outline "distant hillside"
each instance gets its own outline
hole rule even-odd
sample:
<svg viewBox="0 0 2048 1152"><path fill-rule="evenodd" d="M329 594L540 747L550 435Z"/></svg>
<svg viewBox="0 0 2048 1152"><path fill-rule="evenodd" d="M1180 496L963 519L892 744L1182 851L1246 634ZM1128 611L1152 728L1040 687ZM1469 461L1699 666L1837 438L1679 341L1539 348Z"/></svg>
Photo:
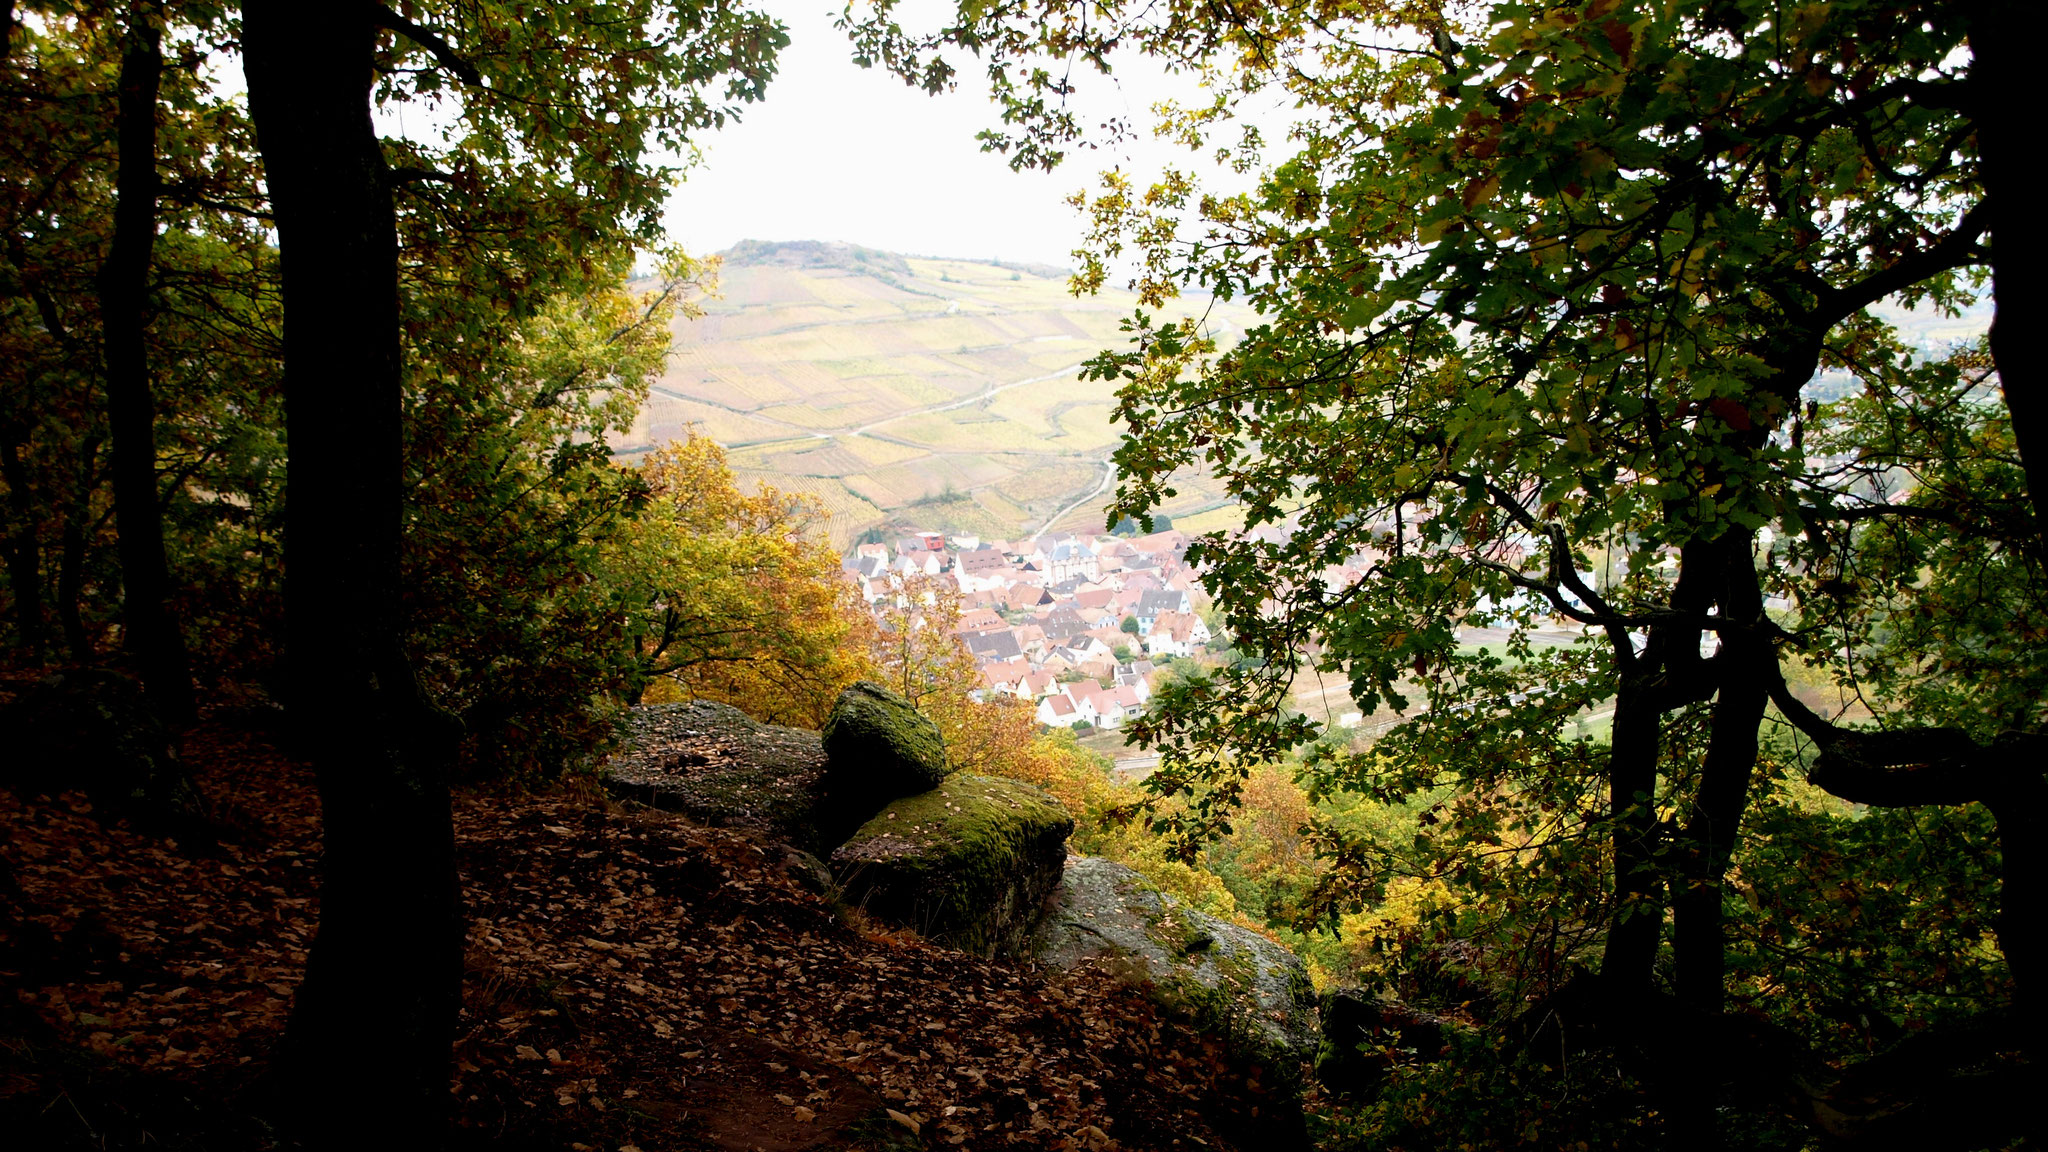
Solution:
<svg viewBox="0 0 2048 1152"><path fill-rule="evenodd" d="M844 243L813 241L770 242L744 239L722 255L725 268L781 266L814 269L836 268L848 271L873 275L912 275L911 270L902 256Z"/></svg>
<svg viewBox="0 0 2048 1152"><path fill-rule="evenodd" d="M951 531L1010 538L1057 518L1065 527L1101 527L1101 493L1107 455L1118 441L1109 386L1077 380L1077 366L1101 349L1122 344L1119 324L1135 303L1127 292L1077 299L1066 293L1066 271L1045 266L901 256L842 243L744 241L726 254L720 294L700 320L677 322L675 354L631 434L615 445L622 454L643 451L697 423L728 448L741 474L817 496L832 516L832 534L842 545L870 525L896 518ZM1168 510L1178 522L1223 503L1213 487L1197 479ZM1247 311L1221 306L1210 315L1226 338L1241 330Z"/></svg>

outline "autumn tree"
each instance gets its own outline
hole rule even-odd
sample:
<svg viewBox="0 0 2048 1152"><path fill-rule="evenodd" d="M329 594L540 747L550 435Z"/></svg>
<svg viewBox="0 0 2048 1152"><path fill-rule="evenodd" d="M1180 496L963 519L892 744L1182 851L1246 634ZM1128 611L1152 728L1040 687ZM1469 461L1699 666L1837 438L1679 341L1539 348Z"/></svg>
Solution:
<svg viewBox="0 0 2048 1152"><path fill-rule="evenodd" d="M321 927L293 1013L286 1070L305 1134L319 1143L347 1147L372 1137L432 1144L446 1100L460 948L446 774L459 729L424 696L404 643L401 567L404 496L405 325L441 302L460 321L466 299L506 308L652 237L670 173L653 151L725 120L731 105L758 97L783 34L771 20L723 5L552 6L542 10L486 6L311 7L252 0L242 11L244 69L282 256L291 511L286 608L291 711L319 778L325 830ZM373 121L374 108L408 100L436 104L451 127L438 138L384 140ZM422 294L407 269L456 278L463 292Z"/></svg>
<svg viewBox="0 0 2048 1152"><path fill-rule="evenodd" d="M604 545L645 502L646 486L605 459L604 436L622 426L666 349L669 310L695 278L695 265L654 254L672 154L760 94L783 33L770 19L726 5L555 6L539 13L486 6L324 9L141 3L8 5L5 116L7 245L0 316L8 613L21 663L49 660L54 623L73 661L102 659L116 619L154 698L176 712L178 616L191 623L192 655L207 676L266 679L283 699L320 778L326 834L322 931L279 1066L306 1135L324 1142L432 1142L445 1091L459 940L445 785L453 762L496 775L556 771L597 749L613 733L604 699L626 681L621 599L599 581ZM374 110L431 103L428 132L379 137ZM214 88L213 58L241 53L248 98ZM662 267L653 286L620 283L643 254ZM283 582L287 474L291 581ZM373 1096L388 1105L374 1120L356 1105Z"/></svg>
<svg viewBox="0 0 2048 1152"><path fill-rule="evenodd" d="M637 667L619 643L629 595L614 585L610 560L649 508L648 489L637 471L614 466L606 442L629 428L668 357L673 319L694 309L711 269L679 253L669 253L654 276L628 284L623 260L594 270L591 280L569 284L534 308L488 310L474 304L457 315L484 318L503 339L467 340L454 325L415 326L408 356L424 368L408 377L405 432L406 526L403 585L407 643L429 693L464 722L460 770L472 779L541 781L584 765L613 738L618 699L636 684Z"/></svg>
<svg viewBox="0 0 2048 1152"><path fill-rule="evenodd" d="M643 456L634 475L646 490L646 505L632 526L608 546L604 581L623 613L628 671L625 695L636 703L648 683L663 679L684 695L730 703L770 723L820 728L841 688L867 674L867 636L874 626L822 530L822 513L811 500L758 483L743 491L718 443L695 432Z"/></svg>
<svg viewBox="0 0 2048 1152"><path fill-rule="evenodd" d="M1407 845L1322 833L1333 893L1357 901L1401 871L1468 876L1494 914L1499 955L1536 972L1598 971L1547 1009L1626 1052L1655 1086L1670 1141L1714 1144L1719 1085L1773 1097L1791 1076L1725 1016L1730 868L1749 821L1782 813L1793 773L1861 805L1987 805L2004 846L2000 942L2026 1016L2039 1011L2039 814L2038 703L2004 711L2020 732L1976 737L1903 710L1878 731L1831 723L1786 689L1784 672L1839 645L1844 547L1898 546L1853 525L1914 523L1919 556L2003 556L1988 612L2038 577L2040 489L1952 461L1925 470L1988 476L1970 513L1873 485L1837 432L1870 432L1808 390L1818 374L1851 382L1910 426L1925 405L1950 404L1950 421L1999 437L1994 397L1960 382L1958 362L1918 355L1872 308L1886 301L1959 309L1990 271L1998 310L1992 343L2015 462L2038 469L2033 356L2009 336L2023 278L2006 262L2034 250L2039 224L2013 204L2013 35L2039 17L2020 4L1840 4L1791 9L1739 0L1677 8L1601 0L1566 5L1156 6L962 5L941 30L907 33L886 3L853 31L868 56L933 89L948 83L947 43L976 46L1007 114L988 139L1026 163L1054 163L1080 127L1059 102L1076 72L1040 63L1144 50L1209 81L1210 103L1165 110L1162 129L1261 177L1249 193L1207 191L1193 170L1141 187L1114 173L1088 202L1095 230L1081 286L1101 284L1123 260L1144 300L1128 349L1103 355L1094 373L1122 383L1119 514L1142 519L1170 498L1180 469L1210 469L1248 512L1243 536L1206 536L1191 549L1249 662L1163 695L1141 733L1167 756L1155 786L1190 801L1172 824L1190 846L1228 824L1251 771L1313 741L1317 725L1285 708L1303 666L1345 677L1364 711L1386 703L1415 717L1367 752L1326 752L1308 771L1316 790L1442 799ZM1225 350L1195 323L1156 323L1150 311L1189 287L1251 302L1263 321ZM1954 621L1953 582L1889 560L1904 605L1857 618L1892 637L1901 610ZM1284 145L1233 119L1247 99L1276 93L1301 110ZM1894 1104L1844 1099L1789 1109L1839 1136ZM1823 753L1766 742L1773 702ZM1611 710L1612 735L1597 744L1566 738L1568 721ZM1963 1144L2025 1124L2009 1109L1951 1137ZM1505 652L1459 643L1470 623L1505 629ZM1913 1084L1935 1113L1960 1109L1936 1076ZM1549 648L1535 634L1553 618L1589 642ZM1324 572L1348 560L1370 569L1358 585L1331 585ZM1593 552L1612 558L1618 579L1597 590L1587 575ZM1906 679L1928 684L1924 656L1891 649ZM2032 666L2024 640L1997 658Z"/></svg>

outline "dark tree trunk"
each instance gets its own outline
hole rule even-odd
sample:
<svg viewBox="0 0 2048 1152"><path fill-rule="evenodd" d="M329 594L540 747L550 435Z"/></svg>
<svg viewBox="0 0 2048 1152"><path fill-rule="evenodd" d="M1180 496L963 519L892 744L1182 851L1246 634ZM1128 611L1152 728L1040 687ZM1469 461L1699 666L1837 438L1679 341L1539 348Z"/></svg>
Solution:
<svg viewBox="0 0 2048 1152"><path fill-rule="evenodd" d="M1992 211L1991 263L1993 274L1994 312L1990 343L2025 473L2037 524L2048 528L2048 393L2042 389L2048 374L2048 354L2036 329L2043 295L2040 281L2048 256L2048 224L2035 209L2039 145L2036 50L2048 32L2048 7L2035 0L1977 0L1970 39L1975 106L1973 112L1982 157L1985 194Z"/></svg>
<svg viewBox="0 0 2048 1152"><path fill-rule="evenodd" d="M1600 975L1610 994L1624 999L1649 996L1668 892L1658 858L1661 832L1655 806L1663 713L1706 697L1697 628L1659 625L1651 627L1639 653L1625 635L1612 635L1620 671L1608 772L1615 867L1616 912L1605 945ZM1679 612L1703 615L1713 601L1706 546L1694 544L1681 548L1679 575L1670 595L1670 605Z"/></svg>
<svg viewBox="0 0 2048 1152"><path fill-rule="evenodd" d="M2035 209L2038 153L2038 46L2048 33L2048 7L2035 0L1974 0L1971 35L1973 99L1986 202L1991 206L1991 254L1994 312L1989 341L2026 480L2039 555L2048 551L2048 357L2036 328L2042 308L2041 270L2048 265L2048 224ZM1999 941L2014 978L2022 1035L2028 1038L2033 1093L2048 1088L2048 1065L2038 1039L2048 1033L2048 845L2042 805L2048 797L2038 765L2032 765L2023 784L1990 805L1997 818L2003 859ZM2048 1126L2037 1120L2028 1133L2033 1144L2048 1142Z"/></svg>
<svg viewBox="0 0 2048 1152"><path fill-rule="evenodd" d="M98 280L104 346L112 480L123 588L123 645L137 662L147 696L166 721L179 728L193 719L194 704L187 650L169 600L170 585L156 472L155 415L145 337L151 259L157 223L156 114L162 67L159 30L147 4L130 7L118 84L118 155L113 239Z"/></svg>
<svg viewBox="0 0 2048 1152"><path fill-rule="evenodd" d="M41 569L41 523L29 488L27 472L20 459L18 441L11 436L0 444L0 476L7 483L14 527L8 540L6 561L21 650L30 665L41 665L47 653L48 638Z"/></svg>
<svg viewBox="0 0 2048 1152"><path fill-rule="evenodd" d="M92 493L97 486L96 463L100 441L99 435L90 435L81 443L74 487L61 527L56 610L72 659L78 663L90 663L95 656L90 635L85 626L81 609L88 547L88 523L91 517Z"/></svg>
<svg viewBox="0 0 2048 1152"><path fill-rule="evenodd" d="M1674 898L1675 989L1679 998L1705 1014L1719 1014L1724 1000L1723 884L1749 797L1776 655L1763 629L1762 597L1751 553L1752 533L1732 531L1713 543L1720 588L1721 648L1715 662L1720 671L1697 793L1684 830L1683 885Z"/></svg>
<svg viewBox="0 0 2048 1152"><path fill-rule="evenodd" d="M286 613L288 706L297 736L314 760L325 822L320 927L280 1057L282 1086L302 1138L324 1147L430 1146L442 1140L460 976L460 929L445 756L452 743L423 704L401 645L398 586L402 518L401 385L397 241L390 179L371 120L373 6L250 0L244 7L244 53L250 104L279 233L283 280L288 470Z"/></svg>
<svg viewBox="0 0 2048 1152"><path fill-rule="evenodd" d="M1732 531L1696 550L1714 567L1720 620L1720 649L1712 663L1716 688L1709 719L1708 743L1700 768L1699 783L1679 837L1679 872L1672 898L1675 993L1696 1021L1713 1021L1723 1012L1725 996L1724 884L1752 786L1762 723L1775 673L1776 654L1763 628L1762 597L1751 552L1752 533ZM1720 1147L1717 1104L1722 1084L1732 1076L1713 1044L1697 1043L1674 1046L1675 1063L1667 1100L1672 1147L1710 1150Z"/></svg>
<svg viewBox="0 0 2048 1152"><path fill-rule="evenodd" d="M1606 938L1600 974L1612 997L1646 999L1652 990L1652 976L1664 916L1663 884L1656 867L1656 814L1654 804L1659 752L1660 714L1648 671L1624 672L1617 694L1611 734L1608 773L1610 816L1613 823L1615 914Z"/></svg>

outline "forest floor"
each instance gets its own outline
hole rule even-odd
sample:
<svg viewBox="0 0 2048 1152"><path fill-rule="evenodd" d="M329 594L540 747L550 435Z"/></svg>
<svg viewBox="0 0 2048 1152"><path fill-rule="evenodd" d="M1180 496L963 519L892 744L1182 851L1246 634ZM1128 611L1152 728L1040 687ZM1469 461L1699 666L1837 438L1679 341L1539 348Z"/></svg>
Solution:
<svg viewBox="0 0 2048 1152"><path fill-rule="evenodd" d="M1295 1071L1249 1065L1106 969L1059 974L1031 965L984 961L873 927L799 884L780 847L650 810L620 807L588 787L541 794L459 793L456 832L469 920L454 1102L454 1147L596 1150L1032 1147L1080 1150L1265 1147L1275 1131L1299 1130L1291 1094ZM283 1146L260 1116L268 1057L282 1031L318 917L319 816L309 771L251 731L215 722L188 734L181 753L215 821L214 837L181 845L98 815L81 794L25 798L0 790L0 1125L13 1147L252 1149Z"/></svg>

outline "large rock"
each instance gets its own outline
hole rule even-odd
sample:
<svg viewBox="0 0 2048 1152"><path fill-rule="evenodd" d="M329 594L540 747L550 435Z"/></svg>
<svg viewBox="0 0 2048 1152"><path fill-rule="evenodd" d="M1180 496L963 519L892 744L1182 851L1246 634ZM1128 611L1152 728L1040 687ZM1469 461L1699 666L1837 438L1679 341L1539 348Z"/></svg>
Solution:
<svg viewBox="0 0 2048 1152"><path fill-rule="evenodd" d="M732 706L703 700L686 703L637 707L628 714L628 743L606 763L606 787L613 795L684 815L705 824L759 829L806 852L821 853L830 849L818 828L825 757L818 732L762 724Z"/></svg>
<svg viewBox="0 0 2048 1152"><path fill-rule="evenodd" d="M841 823L830 831L847 835L891 801L935 789L949 773L944 742L934 721L916 711L906 698L877 683L861 680L841 693L821 733L827 763L823 784L832 818Z"/></svg>
<svg viewBox="0 0 2048 1152"><path fill-rule="evenodd" d="M1059 886L1072 819L1056 799L1032 785L1000 778L962 775L946 778L937 788L892 802L834 853L831 861L847 901L878 920L912 928L930 938L984 957L1025 953L1034 922L1048 896Z"/></svg>
<svg viewBox="0 0 2048 1152"><path fill-rule="evenodd" d="M1271 1050L1281 1060L1310 1059L1318 1045L1316 1003L1304 963L1289 950L1257 933L1196 910L1157 890L1131 868L1098 857L1069 857L1062 879L1033 940L1037 956L1048 965L1068 969L1096 959L1127 965L1132 975L1149 981L1164 998L1208 1020L1236 1040Z"/></svg>
<svg viewBox="0 0 2048 1152"><path fill-rule="evenodd" d="M1442 1057L1455 1024L1451 1021L1350 987L1326 991L1320 1001L1320 1041L1313 1065L1318 1080L1331 1090L1350 1096L1369 1096L1379 1088L1396 1059L1434 1060Z"/></svg>

